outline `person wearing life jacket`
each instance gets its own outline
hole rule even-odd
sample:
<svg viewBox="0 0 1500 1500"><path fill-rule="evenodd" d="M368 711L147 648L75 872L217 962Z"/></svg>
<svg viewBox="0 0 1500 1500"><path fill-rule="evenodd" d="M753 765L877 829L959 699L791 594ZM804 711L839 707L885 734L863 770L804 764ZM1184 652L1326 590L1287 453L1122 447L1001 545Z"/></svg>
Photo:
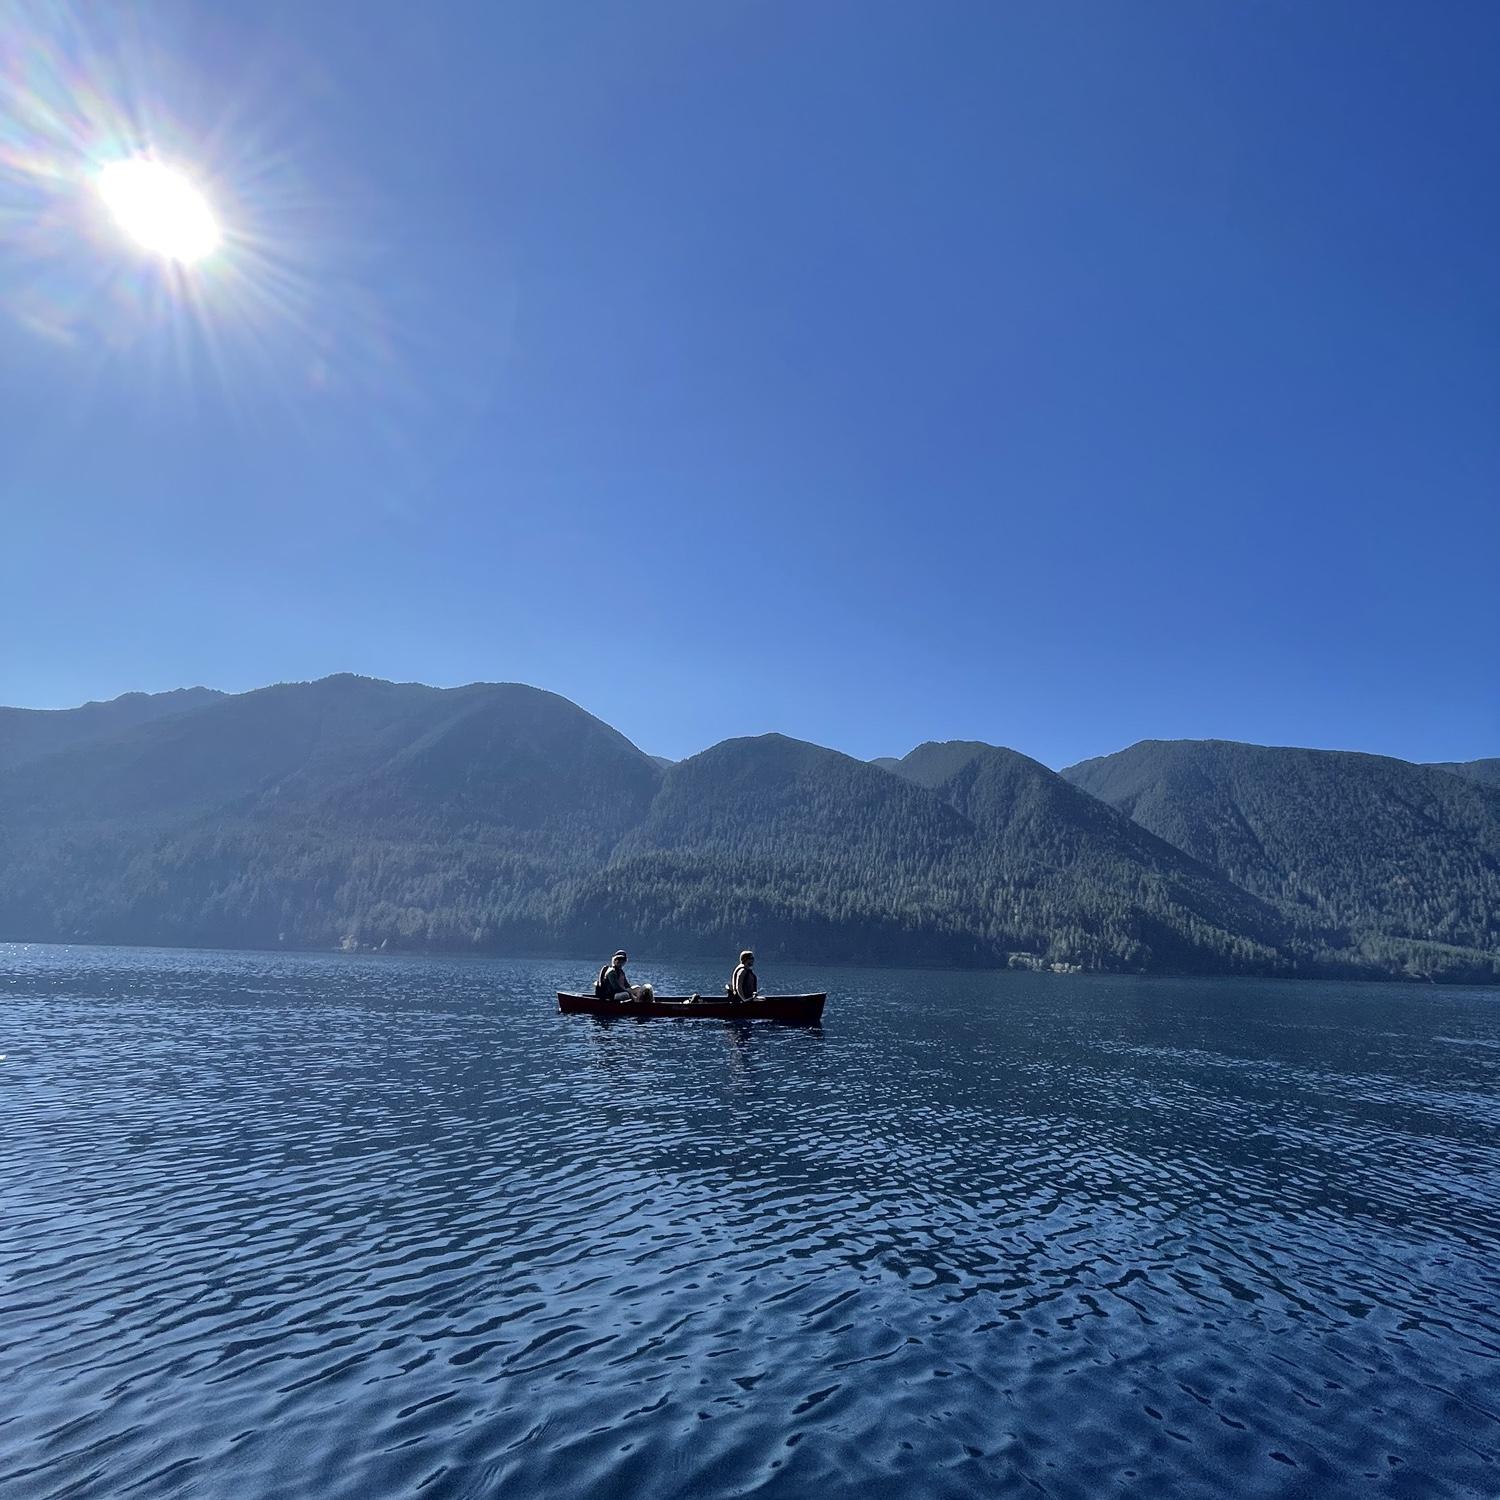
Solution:
<svg viewBox="0 0 1500 1500"><path fill-rule="evenodd" d="M729 999L747 1001L755 999L758 991L758 978L753 969L754 957L752 951L746 950L740 953L738 964L727 987Z"/></svg>
<svg viewBox="0 0 1500 1500"><path fill-rule="evenodd" d="M626 976L625 969L628 954L622 949L614 954L610 963L602 968L595 985L595 997L622 1003L649 1001L653 996L652 985L632 985Z"/></svg>

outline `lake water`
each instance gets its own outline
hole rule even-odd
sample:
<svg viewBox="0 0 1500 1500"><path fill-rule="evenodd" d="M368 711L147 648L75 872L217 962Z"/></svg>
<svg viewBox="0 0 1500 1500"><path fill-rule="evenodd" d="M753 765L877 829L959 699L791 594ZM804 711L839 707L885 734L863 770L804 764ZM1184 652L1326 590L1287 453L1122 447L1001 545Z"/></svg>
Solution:
<svg viewBox="0 0 1500 1500"><path fill-rule="evenodd" d="M763 983L832 992L822 1029L669 1020L608 1023L556 1014L553 990L590 980L591 965L236 954L0 946L0 1500L47 1497L874 1496L1476 1496L1500 1495L1500 992L1368 985L763 969ZM635 964L662 989L709 988L717 973Z"/></svg>

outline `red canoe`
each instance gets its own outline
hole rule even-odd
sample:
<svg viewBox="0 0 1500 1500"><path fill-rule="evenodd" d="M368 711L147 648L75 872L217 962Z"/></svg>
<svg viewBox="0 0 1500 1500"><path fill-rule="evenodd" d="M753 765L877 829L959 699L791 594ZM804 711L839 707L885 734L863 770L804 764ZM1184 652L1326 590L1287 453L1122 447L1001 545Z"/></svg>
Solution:
<svg viewBox="0 0 1500 1500"><path fill-rule="evenodd" d="M750 1001L736 1001L723 997L656 996L644 1002L607 1000L590 995L557 992L560 1012L614 1017L669 1016L729 1018L739 1020L764 1019L803 1024L815 1023L820 1020L826 999L826 993L780 996L762 996Z"/></svg>

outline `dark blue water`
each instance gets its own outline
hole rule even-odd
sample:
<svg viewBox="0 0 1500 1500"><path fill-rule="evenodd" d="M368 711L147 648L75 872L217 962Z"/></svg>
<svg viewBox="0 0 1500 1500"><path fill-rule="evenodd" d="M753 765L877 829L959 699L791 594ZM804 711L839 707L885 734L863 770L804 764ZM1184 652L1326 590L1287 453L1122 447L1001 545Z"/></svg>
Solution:
<svg viewBox="0 0 1500 1500"><path fill-rule="evenodd" d="M587 966L0 947L0 1500L71 1496L864 1496L1497 1496L1500 1471L1500 992L1371 986L768 970L764 982L833 992L821 1031L704 1021L604 1022L556 1015L552 990L587 978ZM661 989L707 989L719 975L638 965Z"/></svg>

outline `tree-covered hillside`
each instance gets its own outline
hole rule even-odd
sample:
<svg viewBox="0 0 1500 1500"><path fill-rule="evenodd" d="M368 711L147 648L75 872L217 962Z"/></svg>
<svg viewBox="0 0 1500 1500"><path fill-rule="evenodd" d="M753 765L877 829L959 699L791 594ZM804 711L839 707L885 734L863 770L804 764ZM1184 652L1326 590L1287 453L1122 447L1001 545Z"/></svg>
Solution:
<svg viewBox="0 0 1500 1500"><path fill-rule="evenodd" d="M642 818L660 782L660 768L616 732L558 696L513 683L444 690L342 677L226 698L190 716L139 727L110 740L28 764L0 778L0 936L130 942L329 946L341 943L464 948L535 944L551 939L560 888L603 861L623 833Z"/></svg>
<svg viewBox="0 0 1500 1500"><path fill-rule="evenodd" d="M902 774L929 788L960 813L984 836L994 868L1005 871L1012 900L1026 893L1041 906L1045 924L1071 923L1070 947L1111 956L1102 966L1127 964L1144 950L1157 968L1170 961L1197 968L1209 953L1219 966L1276 967L1291 932L1278 912L1105 804L1075 788L1055 772L1016 751L969 741L920 745L900 763Z"/></svg>
<svg viewBox="0 0 1500 1500"><path fill-rule="evenodd" d="M1465 778L1492 787L1500 787L1500 758L1488 758L1464 762L1445 762L1433 763L1433 768L1447 771Z"/></svg>
<svg viewBox="0 0 1500 1500"><path fill-rule="evenodd" d="M1500 792L1445 770L1359 753L1264 747L1216 741L1147 742L1114 755L1082 763L1062 773L1075 785L1117 808L1150 831L1277 907L1331 959L1352 956L1392 970L1450 976L1500 977Z"/></svg>
<svg viewBox="0 0 1500 1500"><path fill-rule="evenodd" d="M191 711L224 695L200 686L157 694L129 693L108 702L92 702L71 710L47 710L0 708L0 771L74 746L111 737L138 724Z"/></svg>
<svg viewBox="0 0 1500 1500"><path fill-rule="evenodd" d="M775 735L724 742L671 768L643 822L622 840L613 859L580 890L575 911L593 930L641 933L647 943L726 952L753 940L760 952L887 961L997 960L997 951L982 938L983 891L954 877L973 830L937 800L875 768L830 750Z"/></svg>
<svg viewBox="0 0 1500 1500"><path fill-rule="evenodd" d="M1270 969L1286 962L1273 945L1282 923L1277 914L1020 755L977 745L986 777L999 764L1019 770L1018 785L1004 808L989 780L973 798L809 744L769 735L725 742L671 769L644 823L623 841L610 863L582 888L580 912L597 929L640 931L652 942L670 943L690 932L694 944L724 952L751 932L759 950L818 957L1001 964L1017 959L1105 968ZM900 766L925 764L920 750Z"/></svg>
<svg viewBox="0 0 1500 1500"><path fill-rule="evenodd" d="M10 718L9 759L0 765L0 938L241 946L360 947L512 952L605 952L621 941L642 954L725 956L747 942L768 955L837 960L1265 973L1404 973L1500 978L1496 858L1500 794L1452 771L1362 757L1229 746L1145 747L1059 775L1015 752L974 742L923 745L903 759L869 763L777 735L729 741L674 765L644 754L611 727L556 695L510 683L444 690L345 676L231 696L204 692L97 705L40 720Z"/></svg>

